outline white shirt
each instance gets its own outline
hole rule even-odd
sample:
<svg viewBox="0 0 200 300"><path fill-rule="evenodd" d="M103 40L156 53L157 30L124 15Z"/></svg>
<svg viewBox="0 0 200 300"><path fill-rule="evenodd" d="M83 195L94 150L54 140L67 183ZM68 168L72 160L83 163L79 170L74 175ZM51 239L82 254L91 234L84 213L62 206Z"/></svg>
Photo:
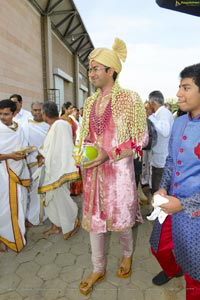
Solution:
<svg viewBox="0 0 200 300"><path fill-rule="evenodd" d="M16 122L21 125L22 125L26 122L28 122L28 119L33 119L33 118L32 114L28 111L22 108L21 109L13 119Z"/></svg>
<svg viewBox="0 0 200 300"><path fill-rule="evenodd" d="M157 132L157 141L156 145L152 148L152 154L151 165L157 168L163 168L165 164L166 158L168 154L168 145L170 137L172 126L174 121L172 113L166 108L162 105L155 113L150 116L149 117L149 118L153 123Z"/></svg>
<svg viewBox="0 0 200 300"><path fill-rule="evenodd" d="M38 148L40 146L44 143L44 140L49 129L49 125L47 123L43 122L38 122L29 119L28 122L28 124L24 123L23 127L22 125L24 131L26 142L27 142L29 146L34 146ZM27 161L29 165L31 163L37 161L36 157L38 153L36 150L27 157Z"/></svg>

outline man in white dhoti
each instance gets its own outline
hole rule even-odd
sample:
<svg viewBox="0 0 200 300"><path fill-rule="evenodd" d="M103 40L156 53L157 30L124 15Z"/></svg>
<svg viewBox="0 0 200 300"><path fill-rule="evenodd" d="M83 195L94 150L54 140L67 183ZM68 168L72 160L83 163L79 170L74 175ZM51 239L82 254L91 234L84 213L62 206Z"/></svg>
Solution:
<svg viewBox="0 0 200 300"><path fill-rule="evenodd" d="M31 105L31 112L34 120L29 119L28 122L23 125L24 132L29 146L33 146L38 149L43 143L50 125L43 121L42 114L42 107L43 103L39 102L33 102ZM38 193L38 182L31 178L31 184L29 195L29 201L27 209L26 222L26 227L30 227L33 225L37 225L46 219L46 216L44 212L43 202L43 198ZM27 157L28 169L29 167L31 177L34 174L38 167L38 163L37 159L38 151L36 150Z"/></svg>
<svg viewBox="0 0 200 300"><path fill-rule="evenodd" d="M26 156L25 152L15 152L24 146L24 136L22 128L12 121L16 108L16 104L10 100L2 100L0 103L0 189L1 193L0 210L0 251L6 251L7 247L8 247L17 252L21 251L26 243L25 236L25 218L27 202L27 188L30 184L28 167L25 160Z"/></svg>
<svg viewBox="0 0 200 300"><path fill-rule="evenodd" d="M73 142L71 126L65 120L59 120L59 115L57 105L52 102L45 102L43 105L43 120L49 124L50 128L45 139L43 146L39 148L40 157L38 157L39 165L42 165L43 171L42 169L43 176L40 178L39 193L45 193L45 202L48 216L52 224L51 228L43 234L46 236L62 231L64 239L66 239L73 235L77 230L79 226L77 215L78 213L78 208L76 204L70 196L70 193L68 189L68 182L71 180L75 180L79 177L78 170L75 166L75 163L72 156L73 148Z"/></svg>

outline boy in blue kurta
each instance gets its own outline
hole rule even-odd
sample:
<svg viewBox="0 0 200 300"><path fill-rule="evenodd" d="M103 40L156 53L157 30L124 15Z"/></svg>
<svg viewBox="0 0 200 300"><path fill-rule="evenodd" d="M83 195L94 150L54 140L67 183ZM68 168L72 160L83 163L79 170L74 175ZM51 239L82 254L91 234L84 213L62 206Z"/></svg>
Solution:
<svg viewBox="0 0 200 300"><path fill-rule="evenodd" d="M150 241L152 248L152 252L160 264L163 270L158 275L153 278L153 283L157 285L161 285L167 282L174 277L180 277L183 272L186 282L186 300L195 300L200 299L200 64L196 64L185 68L180 74L181 81L177 95L180 109L188 113L176 119L173 127L169 144L169 154L167 158L159 190L155 193L162 195L170 201L161 205L161 209L169 215L162 225L156 220Z"/></svg>

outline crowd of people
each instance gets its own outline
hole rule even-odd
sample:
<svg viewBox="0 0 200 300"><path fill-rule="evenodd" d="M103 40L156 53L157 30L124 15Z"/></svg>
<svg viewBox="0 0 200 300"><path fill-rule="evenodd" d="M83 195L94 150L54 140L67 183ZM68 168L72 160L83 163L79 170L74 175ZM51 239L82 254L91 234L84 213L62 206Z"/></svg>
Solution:
<svg viewBox="0 0 200 300"><path fill-rule="evenodd" d="M70 102L64 102L60 115L57 106L54 102L32 102L31 113L22 108L23 100L20 95L15 94L0 102L0 188L1 192L0 227L0 251L4 252L9 248L19 253L26 244L26 228L37 225L48 218L53 225L42 234L46 236L62 233L64 239L67 239L76 233L80 225L78 217L78 208L71 196L83 193L82 226L89 233L91 248L92 272L80 282L79 289L82 294L87 295L92 291L94 285L104 279L106 272L106 259L104 251L106 231L118 231L122 250L122 257L116 275L123 279L131 276L133 248L134 243L132 229L136 222L143 222L139 207L138 185L149 186L154 210L158 204L159 213L165 213L162 220L152 211L155 220L150 240L151 250L163 270L152 279L153 285L163 285L175 277L184 276L186 283L186 300L200 300L200 274L199 270L200 256L200 130L200 64L185 67L180 74L180 85L177 93L179 109L177 116L173 116L170 105L165 104L163 95L158 89L150 92L147 100L144 104L137 93L123 88L119 85L118 78L127 55L126 43L116 37L112 49L104 48L94 49L89 56L89 78L97 92L85 100L84 107L79 109ZM92 160L85 162L82 169L73 155L74 146L78 145L80 156L85 143L90 143L97 151L97 156Z"/></svg>
<svg viewBox="0 0 200 300"><path fill-rule="evenodd" d="M0 252L6 251L8 247L17 252L21 251L26 243L25 235L27 227L38 225L48 217L52 223L52 227L48 231L43 233L46 236L56 233L62 232L64 239L66 239L77 231L79 226L78 213L78 209L76 204L72 199L67 185L72 181L76 186L76 182L81 180L80 175L75 166L72 154L74 143L74 137L71 123L63 122L59 116L57 105L53 102L33 102L31 105L31 113L22 108L22 99L21 95L16 94L7 99L0 101L0 133L1 137L0 148L1 184L2 200L3 198L0 231ZM76 109L73 106L72 111Z"/></svg>

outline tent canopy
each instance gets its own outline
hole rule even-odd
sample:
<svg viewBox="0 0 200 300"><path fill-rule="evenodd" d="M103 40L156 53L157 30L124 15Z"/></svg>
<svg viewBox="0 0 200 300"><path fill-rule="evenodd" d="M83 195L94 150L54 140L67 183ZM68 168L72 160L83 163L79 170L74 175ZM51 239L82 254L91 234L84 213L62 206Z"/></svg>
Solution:
<svg viewBox="0 0 200 300"><path fill-rule="evenodd" d="M72 53L76 53L79 57L80 62L88 69L88 56L90 52L95 48L78 11L75 5L73 0L28 0L39 12L42 16L46 16L50 17L52 29L63 42L72 52Z"/></svg>
<svg viewBox="0 0 200 300"><path fill-rule="evenodd" d="M192 0L185 1L167 0L156 0L156 2L160 7L165 8L176 11L192 15L196 16L200 16L200 1L190 1Z"/></svg>

